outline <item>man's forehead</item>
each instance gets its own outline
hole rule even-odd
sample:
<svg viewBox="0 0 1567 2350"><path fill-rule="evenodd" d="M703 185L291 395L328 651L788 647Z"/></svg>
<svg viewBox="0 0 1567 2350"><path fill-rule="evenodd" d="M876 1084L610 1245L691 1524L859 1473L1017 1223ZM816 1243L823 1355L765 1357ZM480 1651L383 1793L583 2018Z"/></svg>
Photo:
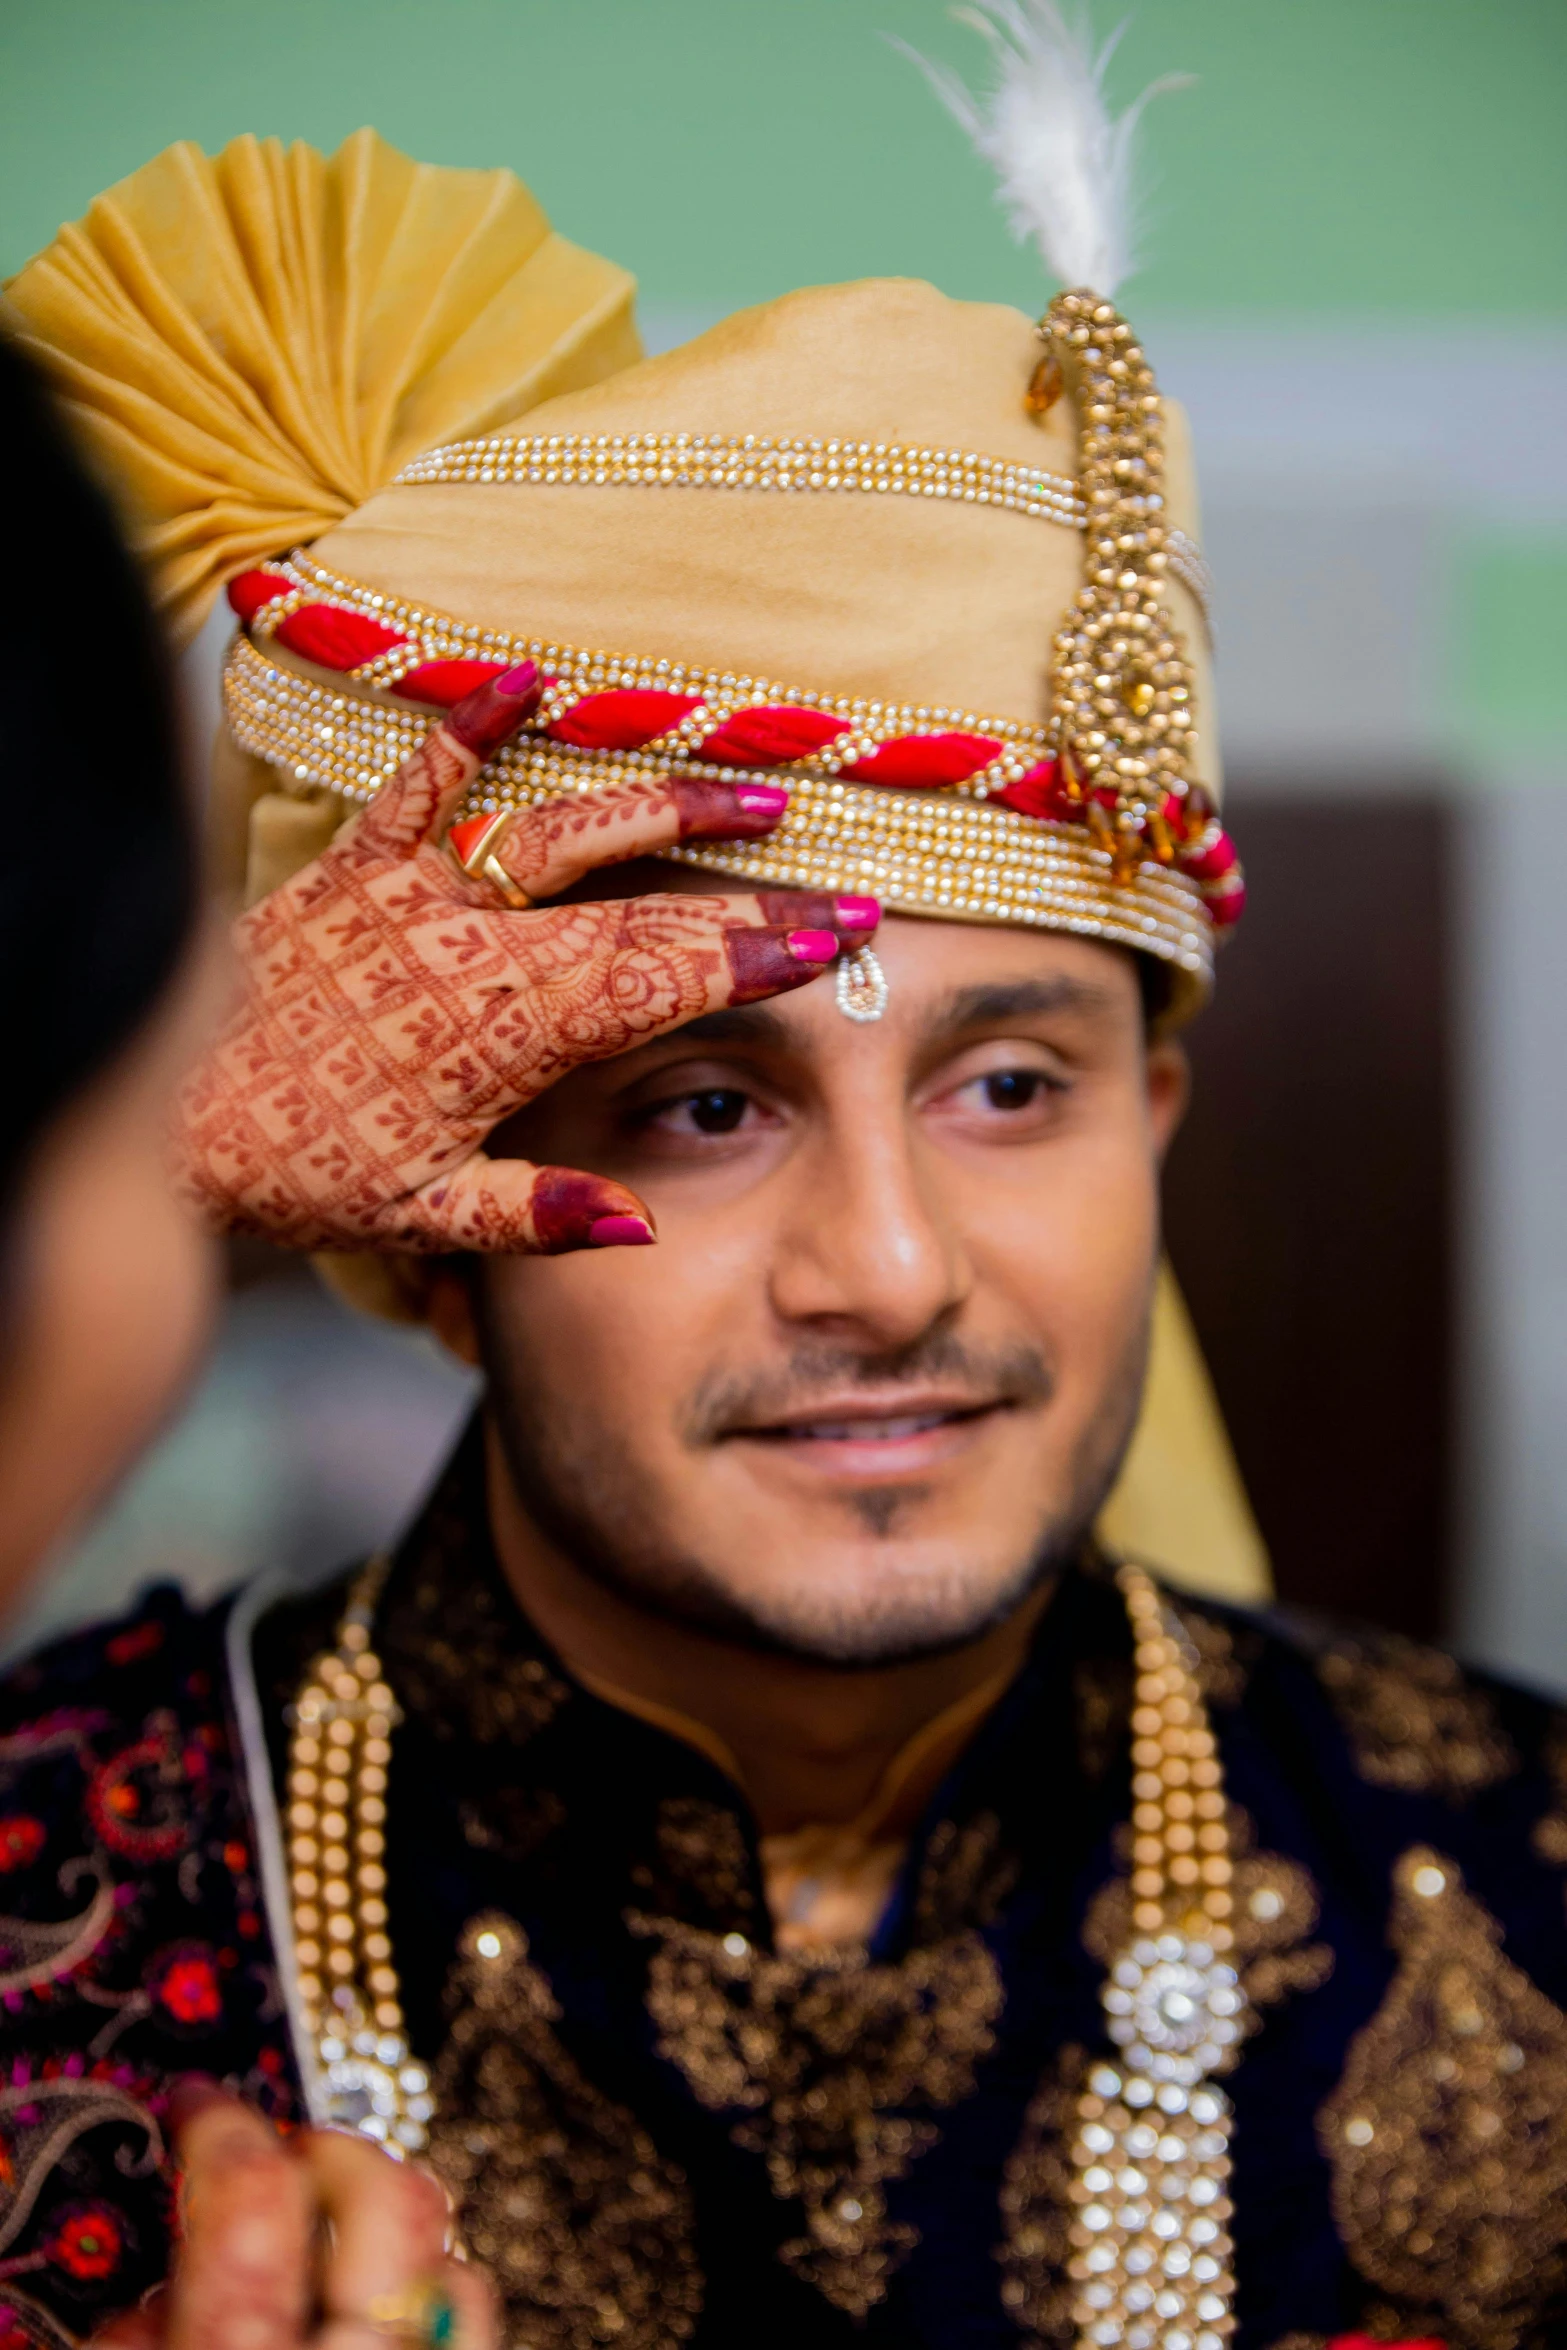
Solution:
<svg viewBox="0 0 1567 2350"><path fill-rule="evenodd" d="M888 984L887 1010L875 1023L850 1022L839 1009L832 978L762 1004L697 1020L684 1032L692 1042L737 1041L748 1036L811 1054L862 1054L880 1045L895 1052L966 1032L1026 1027L1041 1021L1070 1021L1080 1026L1141 1032L1141 999L1132 958L1124 950L1056 933L886 914L874 944Z"/></svg>

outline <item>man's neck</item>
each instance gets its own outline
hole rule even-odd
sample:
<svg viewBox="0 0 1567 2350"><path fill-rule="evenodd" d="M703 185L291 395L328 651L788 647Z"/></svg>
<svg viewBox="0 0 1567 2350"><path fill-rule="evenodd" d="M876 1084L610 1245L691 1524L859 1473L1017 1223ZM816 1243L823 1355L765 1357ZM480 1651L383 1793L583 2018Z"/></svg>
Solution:
<svg viewBox="0 0 1567 2350"><path fill-rule="evenodd" d="M736 1776L764 1834L857 1820L885 1794L894 1829L913 1824L897 1814L921 1807L932 1786L1020 1665L1048 1593L1042 1589L1008 1619L960 1649L887 1667L852 1670L754 1650L645 1608L582 1571L533 1524L517 1494L493 1426L486 1436L490 1520L501 1571L529 1618L583 1685L685 1736Z"/></svg>

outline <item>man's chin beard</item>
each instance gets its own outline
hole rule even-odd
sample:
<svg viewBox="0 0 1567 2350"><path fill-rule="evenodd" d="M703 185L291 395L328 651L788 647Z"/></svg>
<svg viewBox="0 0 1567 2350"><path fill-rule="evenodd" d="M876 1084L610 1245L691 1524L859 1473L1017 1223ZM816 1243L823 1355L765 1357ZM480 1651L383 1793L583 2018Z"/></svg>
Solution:
<svg viewBox="0 0 1567 2350"><path fill-rule="evenodd" d="M517 1497L537 1528L575 1568L642 1613L735 1647L846 1671L882 1669L962 1649L1014 1614L1040 1586L1079 1556L1124 1456L1135 1418L1136 1387L1129 1410L1115 1415L1116 1436L1079 1460L1071 1498L1011 1567L978 1587L960 1551L908 1582L895 1582L888 1545L887 1588L857 1592L852 1606L833 1607L831 1592L798 1588L756 1595L739 1589L694 1554L648 1544L646 1519L604 1508L605 1484L574 1463L575 1475L552 1474L535 1431L503 1391L491 1397L501 1446Z"/></svg>
<svg viewBox="0 0 1567 2350"><path fill-rule="evenodd" d="M746 1651L849 1672L884 1669L963 1649L1012 1616L1036 1590L1079 1554L1092 1516L1051 1529L1009 1572L977 1589L960 1556L892 1589L859 1591L852 1605L835 1608L831 1592L794 1588L760 1595L738 1590L697 1558L643 1549L635 1558L603 1541L601 1528L519 1473L510 1448L503 1445L520 1498L535 1523L578 1570L645 1615Z"/></svg>

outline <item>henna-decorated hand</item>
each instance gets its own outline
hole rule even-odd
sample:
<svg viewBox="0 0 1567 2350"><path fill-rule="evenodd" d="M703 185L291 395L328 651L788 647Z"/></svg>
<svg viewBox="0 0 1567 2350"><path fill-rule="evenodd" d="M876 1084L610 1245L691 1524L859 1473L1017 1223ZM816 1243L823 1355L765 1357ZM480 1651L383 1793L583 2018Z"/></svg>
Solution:
<svg viewBox="0 0 1567 2350"><path fill-rule="evenodd" d="M531 662L460 702L325 854L244 916L238 927L242 998L182 1097L177 1143L184 1185L219 1229L256 1232L293 1247L557 1252L651 1240L649 1212L624 1186L582 1173L485 1156L484 1137L572 1068L639 1044L702 1013L780 993L818 977L845 939L861 940L880 917L874 900L779 892L731 896L661 895L514 911L490 882L465 876L438 844L470 779L538 702L539 684ZM649 854L688 838L756 838L778 821L787 795L771 786L656 779L519 812L492 853L526 897L555 896L595 867Z"/></svg>
<svg viewBox="0 0 1567 2350"><path fill-rule="evenodd" d="M388 2350L393 2343L448 2340L455 2350L495 2350L493 2298L481 2273L448 2255L448 2197L433 2175L339 2129L299 2131L285 2143L261 2116L216 2085L191 2079L177 2085L169 2106L181 2171L181 2237L169 2283L94 2335L88 2350Z"/></svg>

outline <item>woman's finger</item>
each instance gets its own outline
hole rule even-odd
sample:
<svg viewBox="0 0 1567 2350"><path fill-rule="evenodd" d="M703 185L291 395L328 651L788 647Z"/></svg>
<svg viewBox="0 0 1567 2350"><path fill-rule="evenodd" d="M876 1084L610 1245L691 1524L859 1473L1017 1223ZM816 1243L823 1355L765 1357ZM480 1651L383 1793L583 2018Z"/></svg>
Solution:
<svg viewBox="0 0 1567 2350"><path fill-rule="evenodd" d="M784 891L718 896L674 892L544 909L500 926L516 974L506 992L491 991L485 1031L486 1060L514 1084L519 1105L582 1063L608 1058L701 1015L789 992L818 978L844 947L861 944L880 912L874 901Z"/></svg>
<svg viewBox="0 0 1567 2350"><path fill-rule="evenodd" d="M307 2130L290 2142L290 2154L331 2227L318 2293L328 2338L338 2323L357 2328L383 2326L383 2344L391 2321L384 2313L444 2271L450 2213L445 2191L429 2171L397 2160L349 2130Z"/></svg>
<svg viewBox="0 0 1567 2350"><path fill-rule="evenodd" d="M168 2300L167 2289L159 2288L134 2309L122 2313L108 2321L89 2338L88 2350L162 2350L166 2335Z"/></svg>
<svg viewBox="0 0 1567 2350"><path fill-rule="evenodd" d="M494 2350L499 2334L495 2297L489 2281L482 2271L466 2261L448 2260L442 2272L442 2282L454 2306L456 2322L453 2350Z"/></svg>
<svg viewBox="0 0 1567 2350"><path fill-rule="evenodd" d="M527 660L459 701L433 728L337 844L346 854L408 858L425 842L439 840L466 786L489 757L514 735L542 698L542 679L535 663Z"/></svg>
<svg viewBox="0 0 1567 2350"><path fill-rule="evenodd" d="M443 1253L451 1250L558 1255L586 1249L649 1245L657 1238L651 1213L632 1191L608 1179L556 1166L537 1167L522 1159L492 1159L478 1150L452 1172L434 1179L386 1209L368 1230L378 1242L416 1253Z"/></svg>
<svg viewBox="0 0 1567 2350"><path fill-rule="evenodd" d="M594 869L654 854L687 840L752 839L767 835L786 811L789 794L778 785L704 779L663 777L467 820L448 836L467 872L489 878L492 858L512 884L534 900L556 897Z"/></svg>
<svg viewBox="0 0 1567 2350"><path fill-rule="evenodd" d="M184 2238L167 2300L164 2338L169 2350L297 2350L313 2301L314 2199L308 2181L269 2123L238 2099L204 2086L179 2089L173 2109L177 2152L183 2171L182 2203Z"/></svg>
<svg viewBox="0 0 1567 2350"><path fill-rule="evenodd" d="M529 987L559 984L570 993L577 980L590 987L589 963L629 946L684 945L727 955L732 933L777 933L777 941L798 941L776 958L777 992L804 983L796 965L831 959L837 951L867 943L881 920L881 906L874 898L807 890L774 889L727 894L670 891L539 908L495 931L515 957Z"/></svg>
<svg viewBox="0 0 1567 2350"><path fill-rule="evenodd" d="M688 974L670 965L670 985L680 981L680 1008L671 997L669 1016L682 1018L803 985L842 949L866 944L880 922L881 908L875 899L812 891L764 890L724 894L670 891L542 909L520 921L508 941L531 987L550 987L552 1015L563 1001L580 995L590 1003L604 975L591 967L630 951L707 954L714 964L701 997L690 995ZM566 1031L575 1047L579 1033L575 1026Z"/></svg>
<svg viewBox="0 0 1567 2350"><path fill-rule="evenodd" d="M448 2258L411 2286L375 2299L372 2317L327 2317L311 2350L396 2350L399 2344L406 2350L494 2350L497 2335L494 2300L486 2278L470 2265Z"/></svg>

